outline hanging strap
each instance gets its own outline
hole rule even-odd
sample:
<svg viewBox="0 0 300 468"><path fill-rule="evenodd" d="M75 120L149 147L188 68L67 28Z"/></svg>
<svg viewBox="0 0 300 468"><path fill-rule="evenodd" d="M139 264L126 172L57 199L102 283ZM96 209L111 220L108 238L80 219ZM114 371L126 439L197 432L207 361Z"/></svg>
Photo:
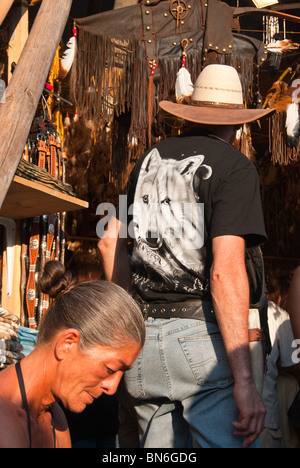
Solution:
<svg viewBox="0 0 300 468"><path fill-rule="evenodd" d="M22 400L24 408L27 414L27 421L29 437L29 448L32 448L31 431L31 423L29 410L28 403L26 395L25 387L22 373L21 368L20 361L18 361L15 366L19 384Z"/></svg>

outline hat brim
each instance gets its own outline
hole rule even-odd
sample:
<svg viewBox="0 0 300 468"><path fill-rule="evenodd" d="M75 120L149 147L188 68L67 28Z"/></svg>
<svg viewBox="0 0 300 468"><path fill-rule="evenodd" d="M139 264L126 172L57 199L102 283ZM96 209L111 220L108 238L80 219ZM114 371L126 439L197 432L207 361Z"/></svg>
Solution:
<svg viewBox="0 0 300 468"><path fill-rule="evenodd" d="M201 124L212 125L237 125L251 122L265 118L276 112L276 109L240 109L197 106L195 105L179 104L168 101L163 101L159 103L161 109L175 116L188 121Z"/></svg>

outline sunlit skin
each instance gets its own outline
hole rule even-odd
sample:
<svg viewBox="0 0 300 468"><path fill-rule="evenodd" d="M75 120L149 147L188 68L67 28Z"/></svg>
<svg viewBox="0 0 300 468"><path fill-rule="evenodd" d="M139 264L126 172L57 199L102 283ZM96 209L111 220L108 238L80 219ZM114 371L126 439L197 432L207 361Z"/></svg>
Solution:
<svg viewBox="0 0 300 468"><path fill-rule="evenodd" d="M101 346L86 352L78 351L76 358L76 366L70 366L66 358L64 365L60 367L55 383L52 388L53 395L57 395L65 407L73 412L82 412L87 404L91 404L104 393L110 395L115 394L121 379L125 371L129 369L135 361L141 350L140 346L136 342L119 349L113 349Z"/></svg>
<svg viewBox="0 0 300 468"><path fill-rule="evenodd" d="M60 331L49 344L39 347L27 357L21 361L21 365L29 407L32 429L32 447L53 447L54 440L49 406L54 404L54 423L57 447L71 447L71 442L66 420L62 411L57 402L61 402L63 406L73 412L81 412L97 398L103 394L112 395L116 392L124 371L128 369L133 365L141 350L141 346L135 342L128 342L118 349L105 347L100 345L84 350L80 347L80 334L76 329ZM24 410L14 364L0 373L0 413L1 417L0 436L0 448L11 447L29 447L29 441L27 422L27 416Z"/></svg>

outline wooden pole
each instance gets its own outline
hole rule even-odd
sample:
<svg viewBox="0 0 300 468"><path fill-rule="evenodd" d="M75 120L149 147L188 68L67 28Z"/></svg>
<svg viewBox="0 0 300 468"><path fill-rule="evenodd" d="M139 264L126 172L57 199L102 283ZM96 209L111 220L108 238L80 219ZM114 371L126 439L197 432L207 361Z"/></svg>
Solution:
<svg viewBox="0 0 300 468"><path fill-rule="evenodd" d="M138 4L138 0L115 0L114 7L114 9L118 9L134 5Z"/></svg>
<svg viewBox="0 0 300 468"><path fill-rule="evenodd" d="M8 72L8 84L12 76L12 63L18 63L22 52L28 38L29 30L29 9L28 2L24 1L15 2L9 13L8 18L8 22L12 27L13 31L11 35L9 45L7 50L8 60L7 68Z"/></svg>
<svg viewBox="0 0 300 468"><path fill-rule="evenodd" d="M234 17L238 16L242 16L248 14L258 14L266 16L272 16L287 20L296 23L300 23L300 17L279 12L279 11L260 8L252 7L234 8L233 6L234 10Z"/></svg>
<svg viewBox="0 0 300 468"><path fill-rule="evenodd" d="M0 11L0 26L6 17L11 7L14 2L14 0L1 0Z"/></svg>
<svg viewBox="0 0 300 468"><path fill-rule="evenodd" d="M42 92L55 54L63 33L73 0L43 0L29 36L11 80L6 90L4 102L0 104L0 210L19 163Z"/></svg>

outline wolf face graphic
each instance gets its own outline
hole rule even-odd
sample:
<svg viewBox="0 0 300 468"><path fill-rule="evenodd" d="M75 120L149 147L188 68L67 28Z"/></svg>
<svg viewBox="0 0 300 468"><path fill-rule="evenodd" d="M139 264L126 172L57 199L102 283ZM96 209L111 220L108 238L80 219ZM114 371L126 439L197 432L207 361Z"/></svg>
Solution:
<svg viewBox="0 0 300 468"><path fill-rule="evenodd" d="M172 159L162 159L157 149L153 149L147 156L143 162L137 184L133 208L133 233L136 241L132 259L135 264L142 263L148 271L152 270L152 274L162 277L165 282L170 281L173 285L182 279L183 271L190 272L195 278L195 274L201 274L203 267L201 261L201 249L204 243L204 206L197 202L194 194L193 185L195 174L202 179L209 179L213 173L211 167L203 165L204 155L197 155L188 157L180 161Z"/></svg>

